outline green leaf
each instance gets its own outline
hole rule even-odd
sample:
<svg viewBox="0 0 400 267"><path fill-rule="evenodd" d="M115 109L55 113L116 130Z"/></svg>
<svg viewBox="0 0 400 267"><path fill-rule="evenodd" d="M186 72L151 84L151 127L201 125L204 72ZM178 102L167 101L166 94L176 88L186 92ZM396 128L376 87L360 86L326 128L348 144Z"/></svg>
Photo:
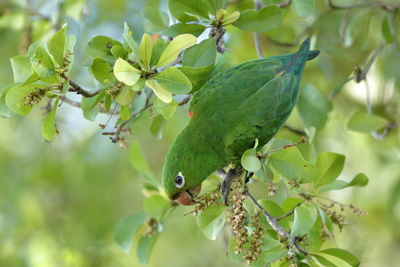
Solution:
<svg viewBox="0 0 400 267"><path fill-rule="evenodd" d="M225 15L222 21L222 25L225 26L229 25L233 23L238 20L240 16L240 12L239 11L235 11L229 14Z"/></svg>
<svg viewBox="0 0 400 267"><path fill-rule="evenodd" d="M170 103L166 103L162 101L158 98L157 98L153 101L154 107L154 109L163 116L165 120L167 120L171 119L175 112L178 105L178 103L174 100L173 99Z"/></svg>
<svg viewBox="0 0 400 267"><path fill-rule="evenodd" d="M145 107L147 99L146 93L142 92L141 91L135 99L133 103L131 109L133 114L134 113L139 112L141 110Z"/></svg>
<svg viewBox="0 0 400 267"><path fill-rule="evenodd" d="M382 23L382 34L386 43L390 44L391 43L394 41L395 33L395 31L393 23L393 16L389 15L386 15L383 20Z"/></svg>
<svg viewBox="0 0 400 267"><path fill-rule="evenodd" d="M346 262L352 266L359 266L360 264L360 262L358 258L349 252L345 250L337 248L328 248L330 249L326 249L319 252L321 253L331 255L341 259Z"/></svg>
<svg viewBox="0 0 400 267"><path fill-rule="evenodd" d="M315 9L315 0L293 0L293 1L292 5L296 14L301 17L306 17L310 16L314 13Z"/></svg>
<svg viewBox="0 0 400 267"><path fill-rule="evenodd" d="M364 133L369 133L373 131L378 130L386 126L388 122L386 119L377 115L363 112L357 112L352 116L347 125L348 128L353 131Z"/></svg>
<svg viewBox="0 0 400 267"><path fill-rule="evenodd" d="M215 13L221 9L225 8L228 2L228 0L202 0L207 8L207 9L209 13L214 15Z"/></svg>
<svg viewBox="0 0 400 267"><path fill-rule="evenodd" d="M119 119L122 120L128 120L130 117L130 109L129 105L122 105L120 106Z"/></svg>
<svg viewBox="0 0 400 267"><path fill-rule="evenodd" d="M112 83L115 82L115 77L113 73L113 69L111 65L105 60L101 58L98 58L94 59L91 66L90 65L90 70L93 75L96 79L98 81L103 84L107 85Z"/></svg>
<svg viewBox="0 0 400 267"><path fill-rule="evenodd" d="M105 96L105 90L102 91L102 92L97 95L98 96L88 98L86 97L82 98L81 104L81 108L83 112L83 116L87 119L92 121L95 120L96 117L100 110L99 106L98 105L100 102Z"/></svg>
<svg viewBox="0 0 400 267"><path fill-rule="evenodd" d="M0 97L0 116L6 117L6 118L10 117L12 113L10 109L8 107L6 103L6 96L9 90L17 85L17 84L12 83L7 85L1 90Z"/></svg>
<svg viewBox="0 0 400 267"><path fill-rule="evenodd" d="M138 244L137 251L137 255L138 259L141 264L147 264L153 248L157 240L159 235L154 235L150 236L142 236L139 241Z"/></svg>
<svg viewBox="0 0 400 267"><path fill-rule="evenodd" d="M279 247L277 247L270 250L263 252L262 256L264 257L264 262L267 263L271 263L276 261L283 257L287 254L287 250L283 248Z"/></svg>
<svg viewBox="0 0 400 267"><path fill-rule="evenodd" d="M155 80L163 87L167 89L171 92L175 94L185 94L189 93L192 89L192 86L191 81L176 67L172 66L165 69L154 77Z"/></svg>
<svg viewBox="0 0 400 267"><path fill-rule="evenodd" d="M111 49L111 55L112 53L113 57L118 58L125 58L127 54L127 51L120 45L114 45Z"/></svg>
<svg viewBox="0 0 400 267"><path fill-rule="evenodd" d="M266 199L262 199L258 200L259 204L268 212L273 216L276 217L283 215L284 212L283 211L279 204L272 200Z"/></svg>
<svg viewBox="0 0 400 267"><path fill-rule="evenodd" d="M187 22L197 20L195 16L191 16L187 14L190 14L196 15L202 18L208 18L208 12L207 7L204 3L203 1L193 0L169 0L168 3L171 14L177 19L182 22Z"/></svg>
<svg viewBox="0 0 400 267"><path fill-rule="evenodd" d="M265 250L270 250L274 248L278 247L282 244L277 240L273 239L272 237L268 235L264 235L263 238L262 249Z"/></svg>
<svg viewBox="0 0 400 267"><path fill-rule="evenodd" d="M123 59L119 58L115 63L114 68L114 74L117 79L122 82L129 86L133 85L139 80L141 72Z"/></svg>
<svg viewBox="0 0 400 267"><path fill-rule="evenodd" d="M261 162L257 156L256 151L256 149L252 148L254 149L249 149L244 152L241 158L241 164L243 167L245 169L251 172L255 172L259 170L261 167Z"/></svg>
<svg viewBox="0 0 400 267"><path fill-rule="evenodd" d="M159 115L154 118L150 127L150 132L151 130L152 135L158 139L162 139L163 135L163 130L166 124L166 120L164 119L162 115Z"/></svg>
<svg viewBox="0 0 400 267"><path fill-rule="evenodd" d="M44 120L42 126L42 135L44 139L50 142L54 141L55 138L58 132L56 128L55 120L57 107L58 107L58 97L55 102L54 101L53 106L51 110L47 115Z"/></svg>
<svg viewBox="0 0 400 267"><path fill-rule="evenodd" d="M146 213L142 212L141 213L137 213L126 217L121 220L120 221L117 226L114 233L114 239L125 253L129 253L132 244L133 238L135 234L141 225L145 223L147 217Z"/></svg>
<svg viewBox="0 0 400 267"><path fill-rule="evenodd" d="M141 78L131 87L130 88L131 90L136 91L138 92L143 90L145 87L145 81L147 81L143 78Z"/></svg>
<svg viewBox="0 0 400 267"><path fill-rule="evenodd" d="M186 77L188 77L192 84L193 88L191 92L195 92L203 86L209 79L214 69L215 65L211 63L211 65L204 67L194 68L196 67L187 66L179 67L179 70L184 73Z"/></svg>
<svg viewBox="0 0 400 267"><path fill-rule="evenodd" d="M36 74L41 78L48 78L54 75L55 73L55 68L53 62L51 58L47 52L43 47L39 45L36 49L34 55L30 58L31 64L32 67Z"/></svg>
<svg viewBox="0 0 400 267"><path fill-rule="evenodd" d="M205 31L206 27L202 25L196 24L192 24L179 23L171 25L167 30L163 31L163 35L171 37L174 37L185 33L189 33L192 34L197 37L203 33Z"/></svg>
<svg viewBox="0 0 400 267"><path fill-rule="evenodd" d="M219 233L222 229L224 225L226 220L225 211L225 207L221 206L210 206L197 216L197 223L198 227L202 230L204 235L211 240L216 240L217 237Z"/></svg>
<svg viewBox="0 0 400 267"><path fill-rule="evenodd" d="M151 60L153 47L153 43L151 37L146 33L144 33L140 44L139 51L139 57L141 61L147 70L150 70L151 64Z"/></svg>
<svg viewBox="0 0 400 267"><path fill-rule="evenodd" d="M343 155L331 152L322 152L318 157L316 165L317 169L317 179L315 184L318 188L323 185L328 184L336 180L338 176L339 176L343 169L345 160L345 156Z"/></svg>
<svg viewBox="0 0 400 267"><path fill-rule="evenodd" d="M217 49L216 51L216 44L214 39L210 38L203 41L202 42L187 49L184 54L182 63L184 66L201 67L208 66L215 63Z"/></svg>
<svg viewBox="0 0 400 267"><path fill-rule="evenodd" d="M328 117L328 113L331 109L331 104L315 87L310 84L306 84L300 91L300 94L297 106L300 115L306 127L314 127L318 130L322 129L326 122Z"/></svg>
<svg viewBox="0 0 400 267"><path fill-rule="evenodd" d="M245 10L240 13L239 19L235 21L232 25L233 25L243 30L249 31L260 32L267 32L276 28L280 26L282 23L283 18L281 9L276 6L267 6L258 11L252 10Z"/></svg>
<svg viewBox="0 0 400 267"><path fill-rule="evenodd" d="M197 39L194 35L190 34L183 34L177 36L170 42L161 55L159 60L157 64L157 67L162 67L170 63L176 59L181 51L192 46L196 44Z"/></svg>
<svg viewBox="0 0 400 267"><path fill-rule="evenodd" d="M153 48L152 54L151 61L150 65L152 66L156 65L159 60L160 57L163 52L168 45L170 43L165 42L162 38L159 38L154 45Z"/></svg>
<svg viewBox="0 0 400 267"><path fill-rule="evenodd" d="M139 54L139 48L135 40L133 39L132 34L132 33L129 28L126 22L124 24L124 28L123 37L125 42L135 56L137 58Z"/></svg>
<svg viewBox="0 0 400 267"><path fill-rule="evenodd" d="M48 42L48 48L49 52L53 57L54 61L56 62L58 66L63 67L64 63L65 50L66 42L66 34L67 28L65 25L61 30L57 31Z"/></svg>
<svg viewBox="0 0 400 267"><path fill-rule="evenodd" d="M145 83L147 87L151 88L158 98L164 102L167 103L171 102L173 98L171 92L166 88L160 84L157 80L153 79L147 79Z"/></svg>
<svg viewBox="0 0 400 267"><path fill-rule="evenodd" d="M116 102L122 106L129 105L134 99L137 93L136 91L131 90L131 88L127 86L123 86L120 90L118 94L115 99Z"/></svg>
<svg viewBox="0 0 400 267"><path fill-rule="evenodd" d="M274 169L276 169L281 175L287 179L296 179L303 183L313 180L316 174L316 170L315 166L311 163L305 160L299 151L297 147L292 147L283 149L269 156L270 162Z"/></svg>
<svg viewBox="0 0 400 267"><path fill-rule="evenodd" d="M136 169L139 173L150 173L150 170L148 166L147 162L142 153L138 140L133 140L130 146L130 160L131 164L135 170Z"/></svg>
<svg viewBox="0 0 400 267"><path fill-rule="evenodd" d="M152 217L159 221L162 219L167 209L171 207L171 201L162 196L158 194L155 194L145 199L143 203L144 210Z"/></svg>
<svg viewBox="0 0 400 267"><path fill-rule="evenodd" d="M337 180L333 182L322 187L319 191L320 193L332 190L336 190L355 186L359 187L363 187L367 185L369 181L368 177L364 174L363 173L359 173L349 182L342 180Z"/></svg>
<svg viewBox="0 0 400 267"><path fill-rule="evenodd" d="M31 65L29 57L20 55L21 56L15 56L10 59L13 72L14 81L15 83L27 81L26 80L31 76L32 72Z"/></svg>
<svg viewBox="0 0 400 267"><path fill-rule="evenodd" d="M111 38L104 36L96 36L89 42L87 47L86 48L86 53L90 56L94 58L103 58L109 61L113 61L114 57L111 52L111 48L115 45L119 45L121 46L123 45L119 42Z"/></svg>
<svg viewBox="0 0 400 267"><path fill-rule="evenodd" d="M6 94L5 99L6 104L11 111L18 114L23 115L27 115L30 111L32 107L33 106L25 104L27 95L34 91L38 88L43 89L45 85L33 84L30 84L26 85L22 85L24 86L17 85L9 89L8 93Z"/></svg>
<svg viewBox="0 0 400 267"><path fill-rule="evenodd" d="M297 207L294 212L294 219L291 231L291 236L301 236L307 234L310 230L314 224L317 218L317 214L316 210L314 206L304 205Z"/></svg>
<svg viewBox="0 0 400 267"><path fill-rule="evenodd" d="M325 258L319 255L315 254L311 255L323 266L330 267L337 267L337 265L336 265Z"/></svg>

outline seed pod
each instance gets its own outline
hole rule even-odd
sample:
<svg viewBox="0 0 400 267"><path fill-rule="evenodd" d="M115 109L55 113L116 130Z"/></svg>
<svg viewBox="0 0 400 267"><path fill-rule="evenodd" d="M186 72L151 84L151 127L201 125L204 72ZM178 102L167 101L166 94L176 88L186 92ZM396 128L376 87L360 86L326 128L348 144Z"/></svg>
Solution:
<svg viewBox="0 0 400 267"><path fill-rule="evenodd" d="M246 215L247 211L244 207L244 202L246 197L243 183L242 179L238 178L236 183L231 194L231 200L229 206L227 210L227 223L231 226L232 230L235 235L236 242L235 253L238 254L243 251L243 247L248 241L248 235L247 230L245 226L246 220Z"/></svg>
<svg viewBox="0 0 400 267"><path fill-rule="evenodd" d="M262 240L265 230L261 222L261 219L262 213L259 209L252 217L252 223L253 231L251 235L251 239L249 248L244 258L249 264L256 261L261 252L262 248Z"/></svg>

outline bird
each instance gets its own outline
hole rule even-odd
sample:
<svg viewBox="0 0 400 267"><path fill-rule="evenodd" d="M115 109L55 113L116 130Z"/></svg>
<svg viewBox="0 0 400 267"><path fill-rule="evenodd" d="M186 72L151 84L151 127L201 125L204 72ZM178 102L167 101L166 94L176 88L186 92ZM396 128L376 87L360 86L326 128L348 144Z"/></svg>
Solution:
<svg viewBox="0 0 400 267"><path fill-rule="evenodd" d="M192 205L196 203L194 199L200 192L202 182L214 172L231 164L239 165L242 154L248 149L253 147L257 138L260 148L269 141L285 123L295 106L299 96L299 86L306 61L318 56L320 50L310 50L310 37L301 44L298 51L294 53L253 60L236 65L211 77L196 93L191 101L189 110L192 116L188 124L176 138L167 153L162 172L162 183L165 191L169 198L182 205Z"/></svg>

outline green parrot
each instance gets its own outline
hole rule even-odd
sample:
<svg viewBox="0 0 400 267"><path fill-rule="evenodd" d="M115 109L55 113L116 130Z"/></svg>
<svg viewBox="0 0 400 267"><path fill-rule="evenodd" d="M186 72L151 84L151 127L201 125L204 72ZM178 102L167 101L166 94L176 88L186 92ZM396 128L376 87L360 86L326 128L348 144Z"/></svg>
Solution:
<svg viewBox="0 0 400 267"><path fill-rule="evenodd" d="M232 164L239 164L242 155L247 149L252 148L256 139L258 139L260 148L267 143L277 132L287 120L297 101L299 94L299 84L306 61L315 58L320 52L316 50L310 51L310 40L306 39L302 44L298 52L294 53L249 61L232 67L214 76L200 88L192 100L190 107L192 117L187 127L181 132L172 145L167 154L162 173L162 182L168 197L183 205L195 205L194 197L200 192L202 182L215 171Z"/></svg>

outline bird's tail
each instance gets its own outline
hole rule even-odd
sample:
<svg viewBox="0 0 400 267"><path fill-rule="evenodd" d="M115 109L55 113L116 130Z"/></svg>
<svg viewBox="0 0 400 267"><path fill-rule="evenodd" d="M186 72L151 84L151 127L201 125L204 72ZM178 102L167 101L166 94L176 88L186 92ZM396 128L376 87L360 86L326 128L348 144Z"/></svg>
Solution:
<svg viewBox="0 0 400 267"><path fill-rule="evenodd" d="M294 53L290 60L287 64L282 70L284 74L289 73L295 75L301 75L303 71L306 61L315 58L319 53L319 51L317 50L310 51L310 38L307 38L301 45L298 51L299 52Z"/></svg>

